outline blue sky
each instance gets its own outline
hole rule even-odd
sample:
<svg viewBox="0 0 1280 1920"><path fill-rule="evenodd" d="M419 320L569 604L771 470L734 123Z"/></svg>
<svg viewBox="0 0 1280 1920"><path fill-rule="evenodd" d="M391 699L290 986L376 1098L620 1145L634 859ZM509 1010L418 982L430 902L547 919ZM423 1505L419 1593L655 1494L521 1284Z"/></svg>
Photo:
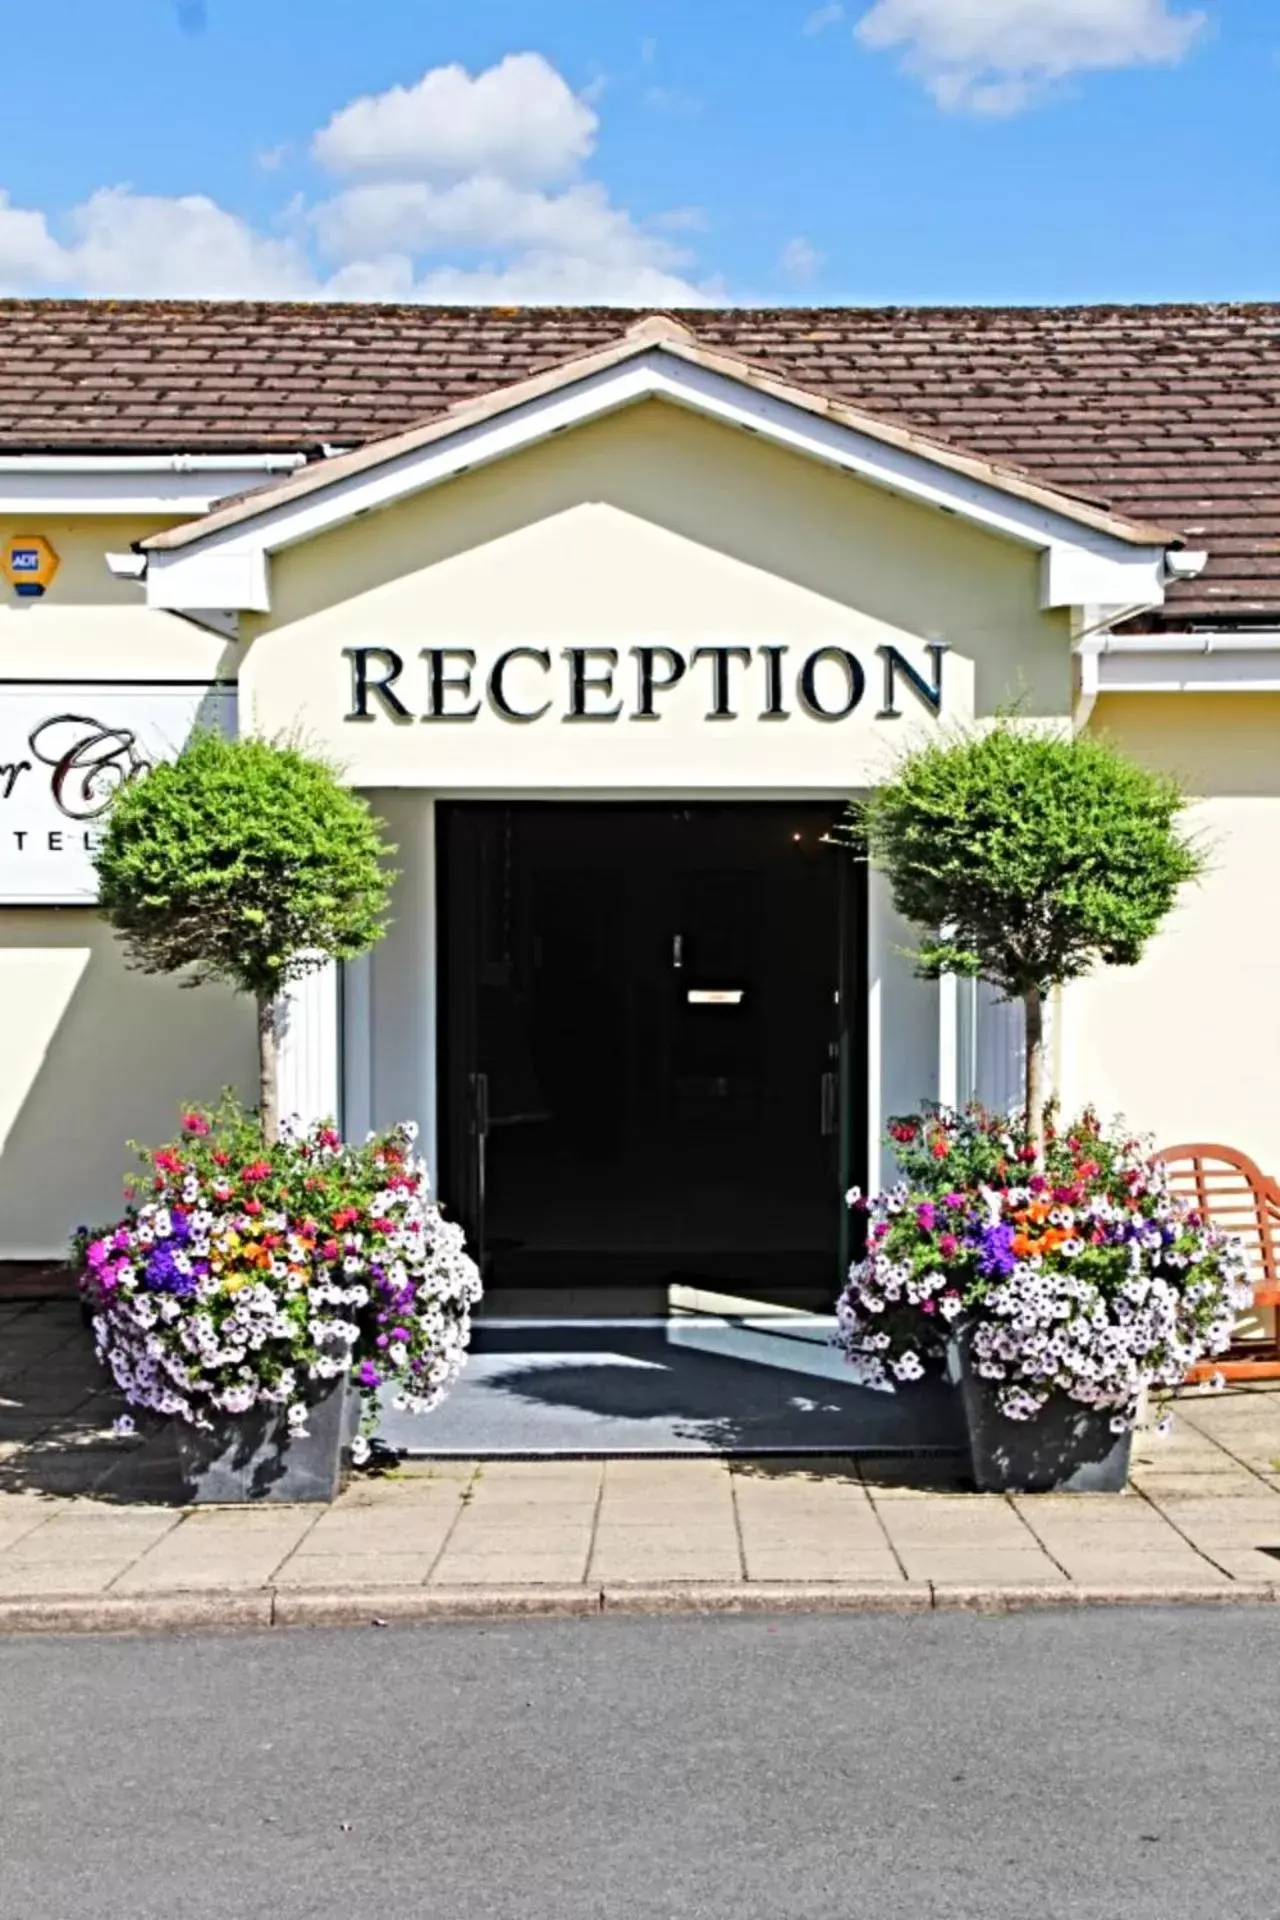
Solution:
<svg viewBox="0 0 1280 1920"><path fill-rule="evenodd" d="M1268 298L1277 293L1277 189L1280 184L1280 9L1264 0L740 0L232 0L0 0L6 70L0 108L0 292L636 302L1037 302Z"/></svg>

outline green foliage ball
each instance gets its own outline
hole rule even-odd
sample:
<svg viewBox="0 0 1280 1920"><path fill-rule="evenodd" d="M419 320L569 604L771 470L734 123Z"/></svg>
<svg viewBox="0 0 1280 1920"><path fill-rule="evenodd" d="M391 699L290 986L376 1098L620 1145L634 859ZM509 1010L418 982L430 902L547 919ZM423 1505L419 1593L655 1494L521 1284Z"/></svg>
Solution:
<svg viewBox="0 0 1280 1920"><path fill-rule="evenodd" d="M341 784L333 768L293 746L256 738L228 739L211 730L196 733L174 761L162 763L118 792L95 858L102 914L124 939L132 963L153 974L188 971L194 981L218 980L263 1000L328 959L350 959L368 949L383 934L392 882L380 829L366 802Z"/></svg>
<svg viewBox="0 0 1280 1920"><path fill-rule="evenodd" d="M1006 719L986 731L935 741L907 757L889 782L851 813L845 836L858 839L888 876L896 910L925 933L915 959L926 978L947 972L984 978L1015 998L1084 976L1098 964L1135 965L1185 884L1203 872L1203 855L1177 828L1185 800L1175 782L1130 760L1102 736L1049 736Z"/></svg>

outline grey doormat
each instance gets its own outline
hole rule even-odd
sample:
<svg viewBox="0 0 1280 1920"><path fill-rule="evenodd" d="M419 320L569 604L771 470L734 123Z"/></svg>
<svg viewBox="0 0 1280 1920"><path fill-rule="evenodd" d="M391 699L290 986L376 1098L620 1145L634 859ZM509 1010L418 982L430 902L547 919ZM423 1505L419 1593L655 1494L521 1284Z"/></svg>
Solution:
<svg viewBox="0 0 1280 1920"><path fill-rule="evenodd" d="M947 1382L929 1380L892 1394L853 1385L841 1356L830 1346L831 1319L794 1314L728 1318L688 1314L660 1320L488 1320L478 1323L467 1368L448 1399L429 1415L416 1416L385 1409L379 1435L388 1443L414 1456L478 1458L569 1456L960 1452L964 1443L957 1397Z"/></svg>

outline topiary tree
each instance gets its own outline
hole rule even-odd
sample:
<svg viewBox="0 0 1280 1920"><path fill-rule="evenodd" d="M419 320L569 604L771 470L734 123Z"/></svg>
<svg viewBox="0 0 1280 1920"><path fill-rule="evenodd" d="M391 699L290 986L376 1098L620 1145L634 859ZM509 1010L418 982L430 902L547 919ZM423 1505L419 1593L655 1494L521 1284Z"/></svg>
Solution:
<svg viewBox="0 0 1280 1920"><path fill-rule="evenodd" d="M888 874L896 910L927 933L914 957L923 978L949 973L981 978L1024 1006L1026 1021L1025 1116L1032 1140L1042 1157L1045 1136L1044 1001L1050 989L1087 974L1099 964L1134 965L1173 904L1180 887L1203 872L1203 854L1176 829L1185 801L1174 781L1137 765L1097 735L1062 737L1031 731L1006 717L988 731L937 740L906 756L889 782L851 810L842 839L853 837Z"/></svg>
<svg viewBox="0 0 1280 1920"><path fill-rule="evenodd" d="M384 933L392 875L382 857L392 853L365 801L341 785L333 768L292 746L255 738L233 740L200 730L177 757L123 787L114 800L95 859L100 886L100 911L125 942L131 963L149 973L189 972L189 985L217 979L256 999L261 1129L268 1143L278 1138L277 1005L284 986L333 959L349 959L369 949Z"/></svg>

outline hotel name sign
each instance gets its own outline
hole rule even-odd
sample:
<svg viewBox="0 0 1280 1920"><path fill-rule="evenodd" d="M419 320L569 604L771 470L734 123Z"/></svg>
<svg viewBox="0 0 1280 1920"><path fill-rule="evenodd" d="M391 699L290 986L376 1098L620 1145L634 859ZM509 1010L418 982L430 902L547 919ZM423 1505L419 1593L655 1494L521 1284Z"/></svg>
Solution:
<svg viewBox="0 0 1280 1920"><path fill-rule="evenodd" d="M197 724L235 729L235 691L228 687L208 685L0 684L0 904L90 904L98 897L93 857L104 819L116 791L160 760L175 755Z"/></svg>
<svg viewBox="0 0 1280 1920"><path fill-rule="evenodd" d="M924 649L928 664L915 665L896 645L880 645L871 664L842 644L797 649L786 644L586 646L508 646L483 669L473 647L428 645L409 657L385 645L362 645L342 649L351 671L347 723L472 723L486 710L504 722L524 726L553 719L569 723L660 722L675 699L701 698L704 720L782 722L796 715L823 722L841 722L862 708L882 720L901 718L903 697L936 717L943 710L945 643L929 642Z"/></svg>

